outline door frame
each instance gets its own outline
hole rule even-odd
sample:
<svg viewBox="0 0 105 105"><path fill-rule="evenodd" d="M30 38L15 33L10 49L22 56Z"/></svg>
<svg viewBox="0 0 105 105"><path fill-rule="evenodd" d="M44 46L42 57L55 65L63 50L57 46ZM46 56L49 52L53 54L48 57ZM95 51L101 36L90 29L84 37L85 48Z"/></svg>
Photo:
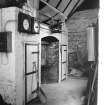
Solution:
<svg viewBox="0 0 105 105"><path fill-rule="evenodd" d="M67 56L67 45L63 44L62 46L61 44L61 82L62 80L62 65L63 63L67 63L68 62L67 59L68 59ZM66 62L62 62L62 55L63 57L62 52L62 47L65 46L66 46L66 51L65 49L66 53ZM67 76L67 71L66 69L65 80Z"/></svg>
<svg viewBox="0 0 105 105"><path fill-rule="evenodd" d="M27 45L29 45L36 46L34 45L38 46L38 52L34 52L38 54L38 67L37 65L38 69L37 71L38 73L38 87L39 85L39 43L31 42L24 42L24 46L25 56L25 69L24 73L25 79L25 86L24 84L25 88L24 86L25 92L25 105L27 105L27 75L29 75L30 75L30 73L29 74L27 72ZM34 72L31 73L32 74L34 74Z"/></svg>

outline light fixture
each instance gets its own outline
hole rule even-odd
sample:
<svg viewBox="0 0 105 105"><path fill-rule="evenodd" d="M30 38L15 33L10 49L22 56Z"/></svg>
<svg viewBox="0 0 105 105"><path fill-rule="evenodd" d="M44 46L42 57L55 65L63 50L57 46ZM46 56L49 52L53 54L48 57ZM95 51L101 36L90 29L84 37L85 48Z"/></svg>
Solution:
<svg viewBox="0 0 105 105"><path fill-rule="evenodd" d="M95 61L95 30L93 25L89 26L87 28L87 42L88 56L88 61Z"/></svg>
<svg viewBox="0 0 105 105"><path fill-rule="evenodd" d="M62 22L59 20L53 20L55 21L51 22L50 27L51 33L61 33L62 26Z"/></svg>

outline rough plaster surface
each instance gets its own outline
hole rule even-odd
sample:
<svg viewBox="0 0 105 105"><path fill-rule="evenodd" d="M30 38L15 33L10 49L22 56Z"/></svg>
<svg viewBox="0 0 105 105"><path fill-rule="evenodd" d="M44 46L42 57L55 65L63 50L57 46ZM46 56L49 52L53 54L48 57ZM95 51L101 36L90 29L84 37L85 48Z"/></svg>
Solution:
<svg viewBox="0 0 105 105"><path fill-rule="evenodd" d="M60 42L60 44L67 44L67 35L63 34L52 34L45 30L46 29L41 29L40 35L30 36L26 35L28 34L18 33L17 30L17 22L18 18L16 18L18 14L19 11L14 7L11 7L7 9L5 8L1 10L0 8L0 14L3 14L1 15L0 16L0 31L12 31L13 35L12 36L12 42L13 40L12 47L12 54L11 52L9 56L8 54L9 60L9 64L7 66L5 65L1 65L1 55L0 58L0 94L2 94L3 98L5 101L14 105L22 105L24 102L24 69L24 42L34 41L34 42L38 43L40 47L39 49L41 49L41 38L47 36L53 36L58 38ZM41 51L39 54L40 61L39 59L39 65L42 65L40 64L41 60ZM7 57L4 57L6 62L2 62L5 63L3 64L8 63L7 61L8 61ZM61 63L60 61L59 66ZM16 66L15 64L16 62ZM15 83L16 81L16 85ZM39 68L40 70L40 67Z"/></svg>
<svg viewBox="0 0 105 105"><path fill-rule="evenodd" d="M14 67L15 63L14 58L14 44L13 46L14 41L12 41L12 52L8 53L0 53L0 93L2 96L5 102L10 103L13 105L17 104L16 103L16 89L15 76L15 72ZM0 27L0 31L11 31L12 33L12 40L14 36L15 27L14 24L15 20L14 22L15 15L14 10L15 12L14 6L12 9L12 7L9 9L0 9L1 13L0 11L0 16L1 20L0 21L1 25ZM9 21L9 20L13 20L14 21Z"/></svg>
<svg viewBox="0 0 105 105"><path fill-rule="evenodd" d="M2 96L5 102L10 103L13 105L16 105L16 88L14 84L16 83L13 82L8 80L5 80L1 82L0 80L0 93Z"/></svg>

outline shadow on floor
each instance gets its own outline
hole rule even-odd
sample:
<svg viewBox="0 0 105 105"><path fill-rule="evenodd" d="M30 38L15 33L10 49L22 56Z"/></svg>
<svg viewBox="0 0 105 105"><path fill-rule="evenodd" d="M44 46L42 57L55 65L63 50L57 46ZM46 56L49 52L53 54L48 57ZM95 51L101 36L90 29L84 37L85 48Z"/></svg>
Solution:
<svg viewBox="0 0 105 105"><path fill-rule="evenodd" d="M27 104L28 105L42 105L41 101L40 101L39 97L38 97L34 99Z"/></svg>

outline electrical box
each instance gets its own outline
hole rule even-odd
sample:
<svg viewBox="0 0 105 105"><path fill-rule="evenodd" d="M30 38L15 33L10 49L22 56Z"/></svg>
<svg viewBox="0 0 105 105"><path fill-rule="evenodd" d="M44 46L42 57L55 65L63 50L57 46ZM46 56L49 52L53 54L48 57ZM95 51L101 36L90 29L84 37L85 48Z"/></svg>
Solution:
<svg viewBox="0 0 105 105"><path fill-rule="evenodd" d="M20 32L27 33L31 33L31 16L28 15L21 12L19 12L18 17L18 31Z"/></svg>
<svg viewBox="0 0 105 105"><path fill-rule="evenodd" d="M35 19L37 18L32 17L31 22L32 23L31 26L32 34L39 34L40 29L40 25L38 20Z"/></svg>
<svg viewBox="0 0 105 105"><path fill-rule="evenodd" d="M12 50L12 32L0 32L0 52L11 52Z"/></svg>
<svg viewBox="0 0 105 105"><path fill-rule="evenodd" d="M19 12L18 17L18 31L20 32L32 34L39 34L40 28L39 22L36 18L21 12Z"/></svg>

